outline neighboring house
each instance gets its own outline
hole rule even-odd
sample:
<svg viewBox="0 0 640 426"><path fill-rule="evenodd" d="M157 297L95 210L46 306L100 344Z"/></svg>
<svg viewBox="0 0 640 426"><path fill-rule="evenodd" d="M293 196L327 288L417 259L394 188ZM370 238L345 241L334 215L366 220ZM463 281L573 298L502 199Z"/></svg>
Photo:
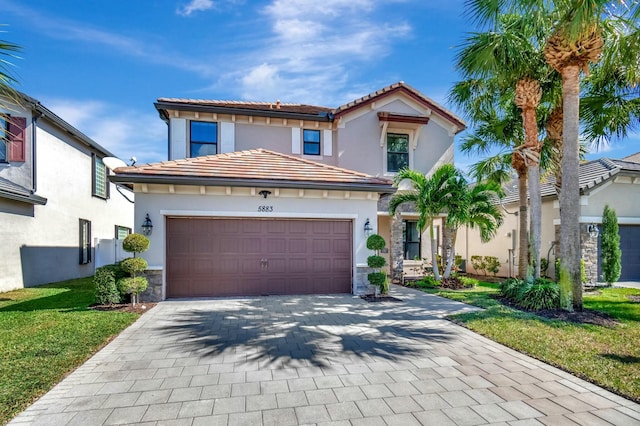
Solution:
<svg viewBox="0 0 640 426"><path fill-rule="evenodd" d="M20 104L4 100L6 119L0 119L0 233L2 241L0 253L0 292L68 279L93 275L93 242L95 238L118 238L131 230L133 223L133 205L127 201L107 179L108 172L101 159L112 154L38 102L38 101L20 93ZM132 200L134 193L121 189Z"/></svg>
<svg viewBox="0 0 640 426"><path fill-rule="evenodd" d="M600 228L604 206L608 204L615 209L618 217L622 254L622 272L621 281L640 280L640 201L640 163L629 161L603 158L581 164L579 171L580 193L580 230L582 245L582 257L588 282L593 284L601 280L601 271L599 247L599 238L594 231L594 227ZM505 212L505 221L498 231L496 237L488 243L481 242L477 231L462 229L458 233L456 253L466 259L467 271L474 272L470 264L471 257L475 255L486 255L498 257L502 265L499 276L515 276L517 272L518 242L518 219L516 214L518 207L518 186L511 188L502 202ZM551 177L541 185L542 197L542 216L541 257L549 259L550 265L546 275L555 277L554 263L558 253L560 218L558 197L555 188L555 179ZM626 158L633 160L634 155Z"/></svg>
<svg viewBox="0 0 640 426"><path fill-rule="evenodd" d="M153 223L150 250L143 254L152 269L150 297L161 300L168 297L348 292L359 293L368 291L366 258L373 253L366 249L365 225L387 238L394 276L399 277L405 260L423 256L426 246L415 233L416 214L409 211L390 218L387 211L388 197L393 192L392 179L400 168L408 167L428 173L441 164L453 162L453 138L465 125L459 118L405 83L400 82L336 108L296 104L161 98L154 105L169 128L169 162L116 169L112 181L132 186L136 195L135 225L141 226L147 214Z"/></svg>

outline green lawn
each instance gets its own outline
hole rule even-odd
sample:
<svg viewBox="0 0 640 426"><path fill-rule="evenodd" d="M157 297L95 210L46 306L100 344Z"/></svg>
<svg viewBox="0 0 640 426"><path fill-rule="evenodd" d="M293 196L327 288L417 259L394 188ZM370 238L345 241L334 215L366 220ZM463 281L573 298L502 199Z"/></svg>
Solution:
<svg viewBox="0 0 640 426"><path fill-rule="evenodd" d="M584 294L584 308L607 312L621 324L611 327L573 323L557 320L550 320L503 306L489 296L497 291L497 284L482 283L472 290L448 291L429 290L429 292L486 308L485 311L452 316L453 320L493 340L570 372L584 379L604 387L633 400L640 401L640 303L627 299L631 295L640 296L640 289L604 289L601 294Z"/></svg>
<svg viewBox="0 0 640 426"><path fill-rule="evenodd" d="M94 302L92 277L55 283L38 287L18 290L0 294L0 424L4 424L62 379L65 375L81 364L113 337L137 319L138 314L93 311L86 308Z"/></svg>

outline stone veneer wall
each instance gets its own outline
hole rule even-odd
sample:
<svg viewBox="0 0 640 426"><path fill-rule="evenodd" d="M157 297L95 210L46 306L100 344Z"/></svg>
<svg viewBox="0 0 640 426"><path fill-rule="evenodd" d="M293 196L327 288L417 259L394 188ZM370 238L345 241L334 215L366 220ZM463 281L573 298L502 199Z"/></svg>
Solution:
<svg viewBox="0 0 640 426"><path fill-rule="evenodd" d="M148 281L148 286L146 290L140 295L140 302L158 302L162 301L162 284L163 270L145 270L144 275Z"/></svg>
<svg viewBox="0 0 640 426"><path fill-rule="evenodd" d="M354 293L356 295L367 295L375 293L375 287L369 284L368 278L368 274L372 272L376 271L376 269L368 267L357 267L356 272L356 283Z"/></svg>
<svg viewBox="0 0 640 426"><path fill-rule="evenodd" d="M594 286L598 281L598 238L590 236L587 230L587 224L580 224L581 248L581 256L584 262L585 270L587 278L587 284Z"/></svg>
<svg viewBox="0 0 640 426"><path fill-rule="evenodd" d="M401 212L408 212L415 213L415 205L412 203L407 203L400 206L397 210L395 215L391 219L391 235L389 237L390 242L389 246L390 254L390 266L392 283L401 283L404 272L404 254L402 221ZM378 202L378 212L389 212L389 201L392 195L384 195Z"/></svg>

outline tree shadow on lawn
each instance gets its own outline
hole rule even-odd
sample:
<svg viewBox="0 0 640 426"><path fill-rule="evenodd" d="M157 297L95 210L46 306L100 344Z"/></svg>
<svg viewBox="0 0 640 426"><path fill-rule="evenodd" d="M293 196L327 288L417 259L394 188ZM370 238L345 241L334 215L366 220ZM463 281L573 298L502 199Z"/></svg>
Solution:
<svg viewBox="0 0 640 426"><path fill-rule="evenodd" d="M434 321L433 325L422 321L439 320L419 307L393 305L371 304L355 299L349 303L340 303L345 296L315 296L311 297L271 297L213 302L200 308L178 311L167 325L158 327L171 341L176 342L200 357L227 363L231 358L237 362L256 363L262 366L278 362L284 367L304 367L308 366L325 367L331 364L347 364L357 362L395 361L409 357L424 357L432 355L429 350L434 342L448 342L454 337Z"/></svg>

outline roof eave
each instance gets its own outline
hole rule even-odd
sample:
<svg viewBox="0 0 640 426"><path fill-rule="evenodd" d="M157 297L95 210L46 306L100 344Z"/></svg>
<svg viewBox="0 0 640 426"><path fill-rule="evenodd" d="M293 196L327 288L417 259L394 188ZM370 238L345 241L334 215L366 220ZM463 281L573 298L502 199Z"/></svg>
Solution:
<svg viewBox="0 0 640 426"><path fill-rule="evenodd" d="M328 122L332 121L332 116L330 112L317 114L296 113L276 110L263 110L227 107L220 106L188 104L161 101L153 104L162 116L169 117L168 110L188 111L193 112L206 112L222 114L230 114L278 118L295 119L311 121Z"/></svg>
<svg viewBox="0 0 640 426"><path fill-rule="evenodd" d="M141 183L156 184L222 186L255 187L291 188L302 189L331 190L360 191L365 191L383 193L395 193L396 189L391 184L361 183L340 183L316 181L297 181L269 179L214 178L171 176L162 175L148 176L143 176L135 174L119 174L108 176L113 183L129 184Z"/></svg>
<svg viewBox="0 0 640 426"><path fill-rule="evenodd" d="M35 205L46 205L48 200L46 198L38 196L34 194L26 195L4 190L0 190L0 197L13 200L27 203Z"/></svg>

